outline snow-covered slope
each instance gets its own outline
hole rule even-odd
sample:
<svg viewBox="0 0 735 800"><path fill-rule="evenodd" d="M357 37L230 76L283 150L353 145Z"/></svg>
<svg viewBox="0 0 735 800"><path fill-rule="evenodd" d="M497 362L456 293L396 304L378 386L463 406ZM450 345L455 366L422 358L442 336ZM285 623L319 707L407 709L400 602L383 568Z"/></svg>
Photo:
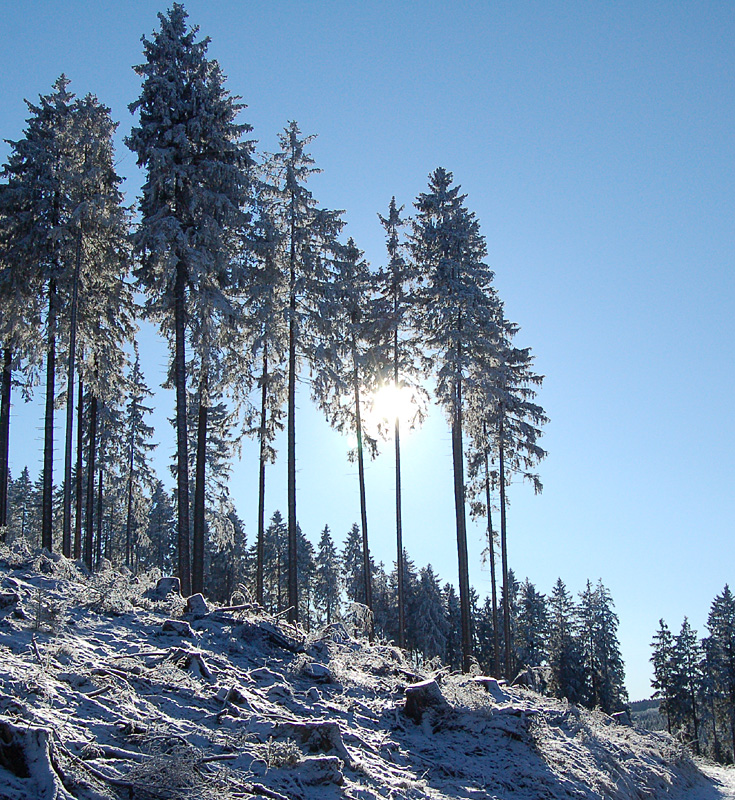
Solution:
<svg viewBox="0 0 735 800"><path fill-rule="evenodd" d="M726 770L707 778L669 737L621 726L602 714L584 711L522 689L444 672L417 674L396 648L353 637L342 623L308 635L246 607L185 611L184 601L176 594L156 596L155 585L107 571L89 579L65 559L10 557L6 549L0 565L0 797L9 800L51 800L55 798L248 798L465 798L714 798L729 795L715 787L731 778Z"/></svg>

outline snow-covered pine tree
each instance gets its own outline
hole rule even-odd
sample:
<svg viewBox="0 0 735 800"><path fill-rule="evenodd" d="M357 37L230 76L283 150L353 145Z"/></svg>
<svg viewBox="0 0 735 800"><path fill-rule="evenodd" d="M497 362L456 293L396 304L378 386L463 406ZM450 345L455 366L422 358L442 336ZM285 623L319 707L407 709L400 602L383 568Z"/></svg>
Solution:
<svg viewBox="0 0 735 800"><path fill-rule="evenodd" d="M141 367L137 343L134 343L134 359L127 383L129 388L123 424L125 428L128 457L127 462L126 489L125 563L128 568L132 568L133 564L134 545L137 540L137 531L144 523L143 519L136 520L134 514L135 498L143 490L151 491L155 479L149 461L149 453L157 446L150 440L155 430L144 421L153 410L145 404L147 398L154 395L146 385Z"/></svg>
<svg viewBox="0 0 735 800"><path fill-rule="evenodd" d="M461 615L460 602L453 584L446 583L443 590L445 612L448 623L448 630L446 638L445 661L453 669L462 669L462 663ZM408 628L409 636L412 629Z"/></svg>
<svg viewBox="0 0 735 800"><path fill-rule="evenodd" d="M668 733L672 733L673 703L673 650L674 640L670 630L664 620L659 619L659 628L655 635L651 644L652 650L651 662L653 667L653 677L651 684L655 691L652 697L660 700L659 713L666 717Z"/></svg>
<svg viewBox="0 0 735 800"><path fill-rule="evenodd" d="M25 466L17 479L11 481L8 494L8 512L7 525L9 542L20 539L25 540L29 534L33 512L34 491L28 467Z"/></svg>
<svg viewBox="0 0 735 800"><path fill-rule="evenodd" d="M312 158L305 150L314 137L303 137L296 122L292 121L279 136L280 150L272 156L275 192L272 207L273 217L283 235L283 267L287 275L288 289L286 316L288 328L287 401L287 478L289 563L288 568L289 622L298 622L298 594L295 431L296 385L302 360L305 356L313 368L319 369L318 359L320 355L315 352L314 325L330 312L324 305L328 297L328 275L325 256L336 250L336 238L343 225L339 213L317 208L317 203L305 185L310 176L317 172Z"/></svg>
<svg viewBox="0 0 735 800"><path fill-rule="evenodd" d="M610 714L623 709L627 701L627 694L624 684L624 666L618 643L617 632L619 621L613 609L614 605L610 593L600 580L594 588L588 579L585 589L581 593L578 608L580 626L580 642L584 661L587 684L586 694L589 707L599 707L606 713Z"/></svg>
<svg viewBox="0 0 735 800"><path fill-rule="evenodd" d="M485 517L487 526L487 548L482 552L490 567L492 621L491 622L494 672L498 677L501 660L500 653L500 630L498 608L496 567L496 556L497 532L493 529L492 510L492 491L497 482L497 470L490 470L490 443L487 434L487 424L483 420L481 446L477 447L477 439L473 436L468 453L468 475L470 482L468 494L474 498L470 506L472 518Z"/></svg>
<svg viewBox="0 0 735 800"><path fill-rule="evenodd" d="M728 731L732 753L735 754L735 596L726 584L722 593L716 596L711 605L707 621L707 627L709 634L704 643L709 654L708 663L712 682L718 701L717 716L719 720Z"/></svg>
<svg viewBox="0 0 735 800"><path fill-rule="evenodd" d="M502 584L501 591L500 604L503 609L508 608L508 625L503 625L503 650L502 654L503 674L509 676L511 680L516 676L519 666L514 659L515 649L515 643L518 609L518 599L520 584L511 568L507 570L508 580Z"/></svg>
<svg viewBox="0 0 735 800"><path fill-rule="evenodd" d="M110 118L110 109L100 104L96 97L88 94L83 100L75 102L72 108L72 131L74 160L69 165L69 204L74 241L69 253L66 269L67 297L64 309L68 334L64 340L66 351L66 422L63 497L62 551L68 558L72 553L72 470L75 373L77 369L77 350L84 350L97 333L97 316L100 312L101 293L110 292L127 305L119 312L126 325L125 337L132 332L131 312L132 299L128 293L119 296L117 284L127 276L130 264L128 240L128 215L122 205L121 180L115 172L114 161L113 135L117 126ZM112 377L106 375L104 379L119 380L119 376Z"/></svg>
<svg viewBox="0 0 735 800"><path fill-rule="evenodd" d="M362 550L362 538L359 526L355 522L347 533L340 555L342 570L342 581L348 602L354 602L365 603L365 595L364 560Z"/></svg>
<svg viewBox="0 0 735 800"><path fill-rule="evenodd" d="M449 624L444 606L444 600L439 578L429 563L427 566L419 570L418 580L416 588L415 605L416 621L420 623L416 630L416 648L421 654L424 662L438 655L444 661L446 650L446 643Z"/></svg>
<svg viewBox="0 0 735 800"><path fill-rule="evenodd" d="M696 754L700 754L699 727L700 719L699 696L703 676L701 671L702 651L696 633L685 616L679 635L675 636L672 651L673 693L672 699L677 727L681 726L681 731L688 741L692 743Z"/></svg>
<svg viewBox="0 0 735 800"><path fill-rule="evenodd" d="M252 144L241 137L250 127L234 122L242 107L224 88L224 77L216 61L206 58L209 39L196 40L198 29L187 27L187 15L182 4L174 3L167 15L159 14L160 27L149 40L143 37L145 63L134 68L143 79L141 96L129 108L139 114L139 122L126 141L148 172L140 205L141 223L135 235L135 247L142 261L136 275L147 294L146 313L160 324L172 344L173 375L176 392L178 540L178 571L184 594L200 590L203 579L203 513L198 513L195 527L193 573L189 548L189 498L187 425L186 338L188 326L199 367L198 386L202 412L198 421L204 430L202 446L206 446L206 433L209 383L220 376L211 373L210 354L220 345L216 329L232 312L224 287L228 287L237 228L247 220L242 211L247 200Z"/></svg>
<svg viewBox="0 0 735 800"><path fill-rule="evenodd" d="M415 301L416 281L413 266L404 256L405 245L400 239L407 222L401 216L403 206L397 208L396 199L392 196L387 217L378 215L386 234L388 265L375 276L378 292L382 295L385 305L385 317L383 323L382 335L385 351L385 373L383 377L384 384L393 388L396 404L401 393L410 391L412 404L416 410L414 423L423 421L428 397L420 381L425 372L423 352L418 338L409 318ZM396 534L398 583L397 590L398 622L398 645L405 648L405 589L402 578L403 539L402 516L400 437L400 416L396 414L392 422L395 456Z"/></svg>
<svg viewBox="0 0 735 800"><path fill-rule="evenodd" d="M465 197L453 183L453 175L440 167L429 176L429 191L419 195L415 203L417 213L413 223L412 256L423 280L422 298L417 307L417 321L429 353L434 356L436 365L436 397L448 416L451 427L462 635L462 669L469 672L471 661L471 619L469 571L466 528L463 433L466 423L465 393L473 379L472 364L493 351L497 339L496 322L498 301L492 283L493 273L485 263L486 247L477 219L465 206Z"/></svg>
<svg viewBox="0 0 735 800"><path fill-rule="evenodd" d="M544 378L533 372L530 348L516 348L512 341L520 328L505 318L502 303L496 302L495 328L483 347L477 347L467 391L471 435L470 474L474 477L473 492L486 497L476 502L488 505L488 481L492 480L489 460L496 457L500 507L500 538L503 586L508 582L507 512L506 489L515 474L531 482L536 492L541 492L542 484L534 469L546 453L538 444L542 427L548 420L542 408L534 402L537 388ZM510 611L503 605L503 618L506 648L509 642ZM511 663L507 652L504 662Z"/></svg>
<svg viewBox="0 0 735 800"><path fill-rule="evenodd" d="M315 552L312 544L302 531L300 526L297 526L298 544L298 584L300 608L299 615L300 624L305 628L307 632L311 630L313 619L314 582L316 571Z"/></svg>
<svg viewBox="0 0 735 800"><path fill-rule="evenodd" d="M365 482L364 449L373 457L377 454L377 438L365 427L365 401L378 389L380 377L379 340L377 328L381 318L374 307L371 295L371 275L362 253L350 237L346 246L340 249L333 261L333 272L330 287L330 312L322 315L319 322L319 361L312 384L312 394L331 426L340 432L355 435L356 441L354 456L357 460L361 522L364 589L362 595L368 608L372 611L372 593Z"/></svg>
<svg viewBox="0 0 735 800"><path fill-rule="evenodd" d="M341 583L340 566L340 559L328 525L326 525L322 531L317 549L314 590L314 605L319 615L319 621L328 625L332 623L338 615L340 606Z"/></svg>
<svg viewBox="0 0 735 800"><path fill-rule="evenodd" d="M160 479L156 479L153 487L146 531L148 541L150 542L152 565L157 567L163 575L171 575L175 567L176 548L173 534L176 529L176 518L174 506L171 496Z"/></svg>
<svg viewBox="0 0 735 800"><path fill-rule="evenodd" d="M23 394L29 397L40 364L43 347L42 336L42 295L40 287L33 280L33 273L28 267L25 244L27 240L22 233L25 224L22 215L16 216L19 208L18 193L22 196L22 188L13 190L9 184L3 182L0 186L0 348L2 352L0 387L0 529L8 525L9 495L9 455L11 394L14 378L21 371Z"/></svg>
<svg viewBox="0 0 735 800"><path fill-rule="evenodd" d="M264 585L264 607L271 613L280 613L286 609L287 589L288 529L279 510L275 510L271 518L270 523L265 532Z"/></svg>
<svg viewBox="0 0 735 800"><path fill-rule="evenodd" d="M246 398L240 398L241 404L246 404L250 411L246 416L246 434L257 436L259 444L258 516L255 567L255 592L256 602L263 604L266 469L267 463L274 463L276 454L273 445L276 434L284 428L282 407L286 398L286 376L285 369L288 347L288 327L286 313L288 302L288 275L285 269L286 255L283 249L287 233L278 226L277 218L279 193L274 184L276 170L272 158L267 158L260 164L261 180L255 183L253 221L247 250L249 269L245 271L247 316L246 335L249 340L250 359L256 374L254 380L260 393L258 410L247 404ZM248 390L253 381L248 381Z"/></svg>
<svg viewBox="0 0 735 800"><path fill-rule="evenodd" d="M577 633L577 611L573 597L568 591L563 581L559 577L548 600L548 641L547 645L548 661L551 672L550 688L555 697L567 699L570 703L583 704L585 684L584 666Z"/></svg>
<svg viewBox="0 0 735 800"><path fill-rule="evenodd" d="M520 667L539 666L547 660L547 646L549 621L545 595L539 593L534 585L526 578L519 588L517 623L515 642L515 661Z"/></svg>
<svg viewBox="0 0 735 800"><path fill-rule="evenodd" d="M3 221L3 250L10 255L13 264L22 269L27 283L30 315L38 320L39 314L35 298L45 294L47 309L42 326L46 364L46 388L44 436L43 498L41 544L51 551L53 544L53 450L54 442L53 415L56 396L56 367L59 312L64 302L64 291L70 252L75 238L69 203L71 166L75 159L72 117L75 97L68 89L69 81L63 74L55 81L50 94L40 96L38 106L26 101L30 113L23 138L9 143L11 152L3 171L8 183L0 194L2 205L0 217ZM40 347L38 340L33 337L33 347Z"/></svg>

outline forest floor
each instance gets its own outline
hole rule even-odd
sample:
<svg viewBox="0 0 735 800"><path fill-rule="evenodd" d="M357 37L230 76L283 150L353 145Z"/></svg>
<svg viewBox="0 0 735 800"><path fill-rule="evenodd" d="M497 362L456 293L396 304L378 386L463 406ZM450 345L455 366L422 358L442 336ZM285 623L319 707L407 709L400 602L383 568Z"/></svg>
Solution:
<svg viewBox="0 0 735 800"><path fill-rule="evenodd" d="M538 800L557 798L712 800L735 797L735 772L694 761L670 736L621 725L609 717L478 676L450 673L443 668L419 672L395 646L365 640L356 616L309 635L244 603L227 609L189 603L150 580L105 570L91 577L63 557L12 552L0 546L0 799L5 800L232 800L239 798L306 800L394 798Z"/></svg>

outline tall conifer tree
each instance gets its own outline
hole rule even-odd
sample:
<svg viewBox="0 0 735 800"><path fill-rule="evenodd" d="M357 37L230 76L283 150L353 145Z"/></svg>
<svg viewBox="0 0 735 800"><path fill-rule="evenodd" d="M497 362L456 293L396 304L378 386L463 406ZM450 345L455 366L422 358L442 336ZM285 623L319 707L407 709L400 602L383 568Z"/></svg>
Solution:
<svg viewBox="0 0 735 800"><path fill-rule="evenodd" d="M209 39L196 40L198 28L188 28L183 5L175 3L167 15L159 14L160 28L150 40L143 38L145 63L134 69L143 79L142 94L129 108L139 114L139 123L126 141L148 173L140 206L142 220L134 241L142 262L137 274L148 295L146 309L150 317L157 319L173 345L173 377L176 395L178 536L178 570L183 592L200 591L203 578L203 514L196 515L193 574L189 546L189 482L188 478L186 337L188 328L199 363L199 421L201 446L206 447L206 435L210 348L216 347L212 328L230 313L222 289L228 283L234 229L243 222L242 209L246 200L251 144L240 139L248 127L234 122L241 107L224 87L224 77L216 61L206 58Z"/></svg>

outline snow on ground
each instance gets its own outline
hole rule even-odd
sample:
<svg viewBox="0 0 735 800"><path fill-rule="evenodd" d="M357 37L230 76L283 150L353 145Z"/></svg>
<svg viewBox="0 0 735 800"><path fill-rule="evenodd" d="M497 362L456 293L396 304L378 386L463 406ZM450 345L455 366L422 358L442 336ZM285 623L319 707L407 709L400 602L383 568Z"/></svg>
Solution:
<svg viewBox="0 0 735 800"><path fill-rule="evenodd" d="M602 714L585 711L531 692L441 670L418 673L396 647L355 638L343 623L309 635L249 607L187 609L179 595L156 593L154 583L107 571L88 578L70 562L57 557L12 554L0 550L0 798L8 800L100 800L104 798L189 798L198 800L258 797L303 800L394 798L539 800L558 798L713 800L735 796L735 780L731 771L694 763L670 737L622 726Z"/></svg>

